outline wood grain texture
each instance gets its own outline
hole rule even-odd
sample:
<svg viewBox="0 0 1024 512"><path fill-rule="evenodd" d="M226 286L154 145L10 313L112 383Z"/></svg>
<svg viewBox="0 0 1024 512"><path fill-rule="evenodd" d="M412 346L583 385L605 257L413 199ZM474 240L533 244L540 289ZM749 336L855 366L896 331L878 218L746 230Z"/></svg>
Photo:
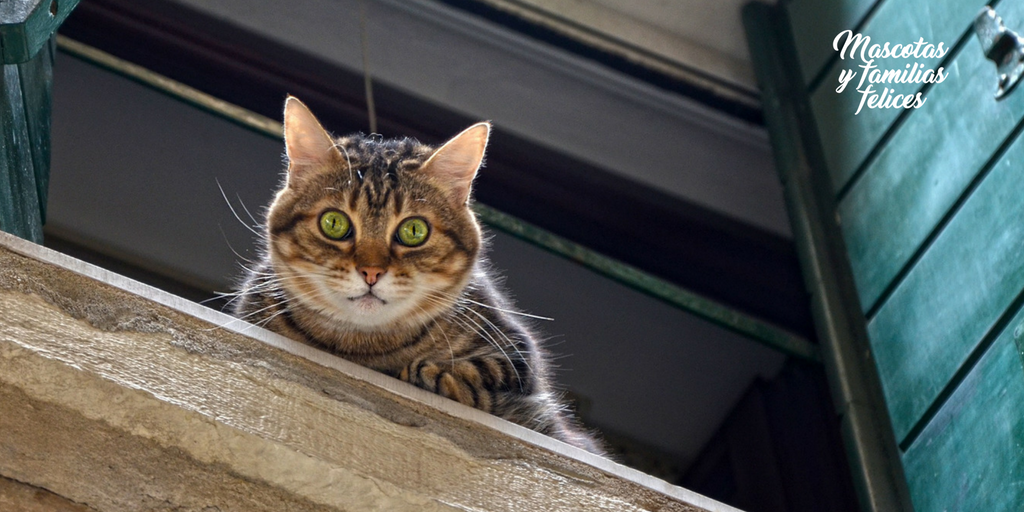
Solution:
<svg viewBox="0 0 1024 512"><path fill-rule="evenodd" d="M817 121L818 131L830 176L836 191L844 187L887 130L904 110L865 107L856 115L862 96L855 89L857 84L852 82L842 94L836 94L840 69L852 69L858 73L854 80L859 81L863 71L860 60L837 60L830 68L818 89L812 93L811 105ZM875 12L861 32L871 38L873 43L913 43L923 37L925 41L935 44L943 41L945 48L951 48L961 36L967 32L977 12L987 3L983 0L886 0ZM896 59L876 59L875 63L879 69L903 69L906 64L916 62L928 69L938 68L941 59ZM895 94L915 94L923 84L888 84ZM885 85L877 84L872 87L880 93Z"/></svg>
<svg viewBox="0 0 1024 512"><path fill-rule="evenodd" d="M95 512L91 508L65 499L44 489L28 485L0 476L0 510L23 512Z"/></svg>
<svg viewBox="0 0 1024 512"><path fill-rule="evenodd" d="M917 512L925 512L955 510L970 511L1018 510L1024 498L1024 413L1024 372L1014 339L1020 337L1024 313L1019 313L949 399L904 456L905 468Z"/></svg>
<svg viewBox="0 0 1024 512"><path fill-rule="evenodd" d="M948 68L949 78L929 91L927 104L911 113L839 205L842 228L863 309L869 311L887 287L1005 140L1024 114L1024 94L1012 94L1002 100L995 100L997 77L995 65L985 58L978 39L971 37ZM1024 1L1004 2L999 11L1009 19L1024 20Z"/></svg>
<svg viewBox="0 0 1024 512"><path fill-rule="evenodd" d="M800 27L793 34L800 65L803 82L808 85L823 69L835 53L831 48L834 36L843 30L856 28L864 18L873 5L883 0L839 0L828 2L817 0L795 0L783 4L793 27Z"/></svg>
<svg viewBox="0 0 1024 512"><path fill-rule="evenodd" d="M1024 252L1020 249L1024 234L1024 202L1020 201L1024 188L1024 138L1018 138L999 163L977 188L868 325L869 332L897 439L902 440L973 350L1024 287Z"/></svg>
<svg viewBox="0 0 1024 512"><path fill-rule="evenodd" d="M159 508L242 510L729 510L733 509L481 412L177 298L0 233L0 317L0 454L0 473L99 510L136 510Z"/></svg>

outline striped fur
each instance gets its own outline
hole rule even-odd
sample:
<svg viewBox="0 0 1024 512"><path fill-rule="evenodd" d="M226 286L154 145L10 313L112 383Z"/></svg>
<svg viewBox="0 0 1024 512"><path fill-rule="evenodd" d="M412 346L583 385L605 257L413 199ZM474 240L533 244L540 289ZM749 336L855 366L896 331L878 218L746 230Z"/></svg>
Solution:
<svg viewBox="0 0 1024 512"><path fill-rule="evenodd" d="M548 357L519 314L495 286L482 253L481 231L468 202L470 184L481 162L489 125L475 125L439 149L410 139L386 140L358 135L331 140L303 105L291 97L286 107L286 144L290 161L287 179L267 212L265 257L248 274L235 299L234 313L245 320L337 354L352 361L596 453L603 453L597 441L579 427L553 389ZM320 214L329 210L342 211L351 220L352 236L342 240L329 239L319 227ZM426 242L416 247L403 246L395 234L401 222L413 217L425 219L430 228ZM365 269L382 269L375 283Z"/></svg>

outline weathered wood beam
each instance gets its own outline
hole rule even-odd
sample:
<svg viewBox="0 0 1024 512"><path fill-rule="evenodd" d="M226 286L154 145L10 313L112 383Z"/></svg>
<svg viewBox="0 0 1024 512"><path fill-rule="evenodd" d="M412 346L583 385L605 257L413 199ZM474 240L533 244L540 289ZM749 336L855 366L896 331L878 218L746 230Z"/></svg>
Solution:
<svg viewBox="0 0 1024 512"><path fill-rule="evenodd" d="M43 489L2 477L0 477L0 510L24 512L92 512L90 508L70 501Z"/></svg>
<svg viewBox="0 0 1024 512"><path fill-rule="evenodd" d="M0 232L0 476L48 492L90 510L247 510L507 510L724 511L732 508L499 419L203 307Z"/></svg>

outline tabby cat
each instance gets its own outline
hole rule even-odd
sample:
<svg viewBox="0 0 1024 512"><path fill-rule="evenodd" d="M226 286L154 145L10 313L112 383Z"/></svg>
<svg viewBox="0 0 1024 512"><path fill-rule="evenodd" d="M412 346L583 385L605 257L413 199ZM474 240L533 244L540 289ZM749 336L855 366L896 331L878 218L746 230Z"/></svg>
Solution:
<svg viewBox="0 0 1024 512"><path fill-rule="evenodd" d="M580 428L553 391L547 355L488 275L488 265L481 255L481 230L470 207L471 183L482 163L491 127L486 121L471 126L438 148L408 138L387 140L358 134L333 140L303 103L289 96L284 110L284 134L288 164L287 178L267 211L265 255L250 272L238 293L234 315L462 403L528 427L595 453L603 453L597 441Z"/></svg>

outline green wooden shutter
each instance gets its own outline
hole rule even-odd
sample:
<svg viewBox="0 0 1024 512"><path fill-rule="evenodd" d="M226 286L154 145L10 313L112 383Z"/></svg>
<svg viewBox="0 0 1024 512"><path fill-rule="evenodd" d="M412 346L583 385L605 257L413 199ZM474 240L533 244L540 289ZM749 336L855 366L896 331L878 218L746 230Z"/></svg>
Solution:
<svg viewBox="0 0 1024 512"><path fill-rule="evenodd" d="M50 133L52 70L54 51L53 34L60 24L77 4L78 0L0 0L0 62L3 70L0 79L0 229L38 243L42 241L42 226L45 220L50 160Z"/></svg>
<svg viewBox="0 0 1024 512"><path fill-rule="evenodd" d="M837 397L873 404L873 425L885 424L885 431L850 433L847 438L855 459L879 462L879 466L858 466L865 510L912 508L918 511L967 510L1021 510L1024 505L1024 370L1019 343L1024 327L1024 87L996 100L998 74L974 33L973 21L986 2L971 0L793 0L779 6L749 5L744 14L755 64L764 94L765 111L799 244L826 249L801 256L809 284L830 275L837 288L815 296L816 320L830 353L861 349L871 365L851 365L834 357L829 368ZM836 93L839 71L859 64L836 58L831 40L845 28L871 36L873 43L942 42L951 50L940 58L878 60L879 66L887 70L916 62L927 68L944 67L950 76L941 84L896 84L896 94L922 92L927 101L918 109L866 109L854 115L861 98L852 83L843 94ZM1004 0L993 5L1011 30L1024 31L1024 0ZM830 332L827 328L836 316L850 320L850 333ZM848 391L859 386L869 391L858 397ZM896 478L879 478L880 471Z"/></svg>

